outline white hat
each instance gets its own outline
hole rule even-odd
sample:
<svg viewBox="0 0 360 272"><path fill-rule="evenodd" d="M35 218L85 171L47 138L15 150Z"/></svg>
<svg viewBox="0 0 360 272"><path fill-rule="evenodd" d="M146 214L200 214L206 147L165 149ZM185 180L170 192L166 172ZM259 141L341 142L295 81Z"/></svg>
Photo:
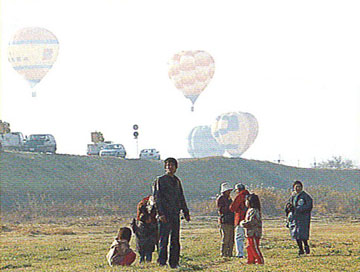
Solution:
<svg viewBox="0 0 360 272"><path fill-rule="evenodd" d="M221 186L221 193L223 193L229 190L233 190L233 188L226 182L224 183L222 183Z"/></svg>

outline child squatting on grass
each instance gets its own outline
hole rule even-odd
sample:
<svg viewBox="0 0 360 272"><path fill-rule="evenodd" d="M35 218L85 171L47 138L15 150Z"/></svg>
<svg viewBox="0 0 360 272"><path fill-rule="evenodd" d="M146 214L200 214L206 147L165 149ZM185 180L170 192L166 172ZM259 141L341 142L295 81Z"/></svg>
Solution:
<svg viewBox="0 0 360 272"><path fill-rule="evenodd" d="M249 194L246 200L245 204L248 209L246 213L245 219L240 222L240 226L244 227L245 231L245 236L247 239L248 264L264 264L264 259L260 250L259 243L260 245L260 239L262 235L261 207L259 197L255 194Z"/></svg>
<svg viewBox="0 0 360 272"><path fill-rule="evenodd" d="M134 261L136 257L136 255L129 245L132 233L130 228L125 227L121 227L123 228L120 228L117 236L114 240L107 255L106 256L108 262L110 266L120 265L122 266L126 266L131 265Z"/></svg>

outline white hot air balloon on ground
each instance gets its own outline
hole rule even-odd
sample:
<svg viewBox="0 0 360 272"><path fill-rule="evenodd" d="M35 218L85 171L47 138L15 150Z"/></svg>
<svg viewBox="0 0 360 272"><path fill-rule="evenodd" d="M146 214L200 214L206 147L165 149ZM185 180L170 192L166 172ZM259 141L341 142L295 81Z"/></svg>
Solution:
<svg viewBox="0 0 360 272"><path fill-rule="evenodd" d="M14 69L27 80L32 88L42 80L42 79L52 67L57 58L59 47L59 43L55 35L46 29L37 27L30 27L18 30L11 41L10 40L8 51L8 58ZM33 90L33 98L37 93Z"/></svg>
<svg viewBox="0 0 360 272"><path fill-rule="evenodd" d="M207 86L214 74L215 70L215 66L214 61L211 55L204 51L197 50L195 51L183 51L179 53L175 54L169 63L169 70L168 74L170 78L178 89L182 92L185 97L191 100L192 104L192 112L194 109L194 105L197 99L202 92Z"/></svg>
<svg viewBox="0 0 360 272"><path fill-rule="evenodd" d="M222 156L225 151L223 147L219 144L217 142L211 133L211 126L195 126L191 131L188 137L188 152L193 158L197 158L213 156Z"/></svg>
<svg viewBox="0 0 360 272"><path fill-rule="evenodd" d="M232 112L228 113L222 114L216 118L215 122L212 124L211 129L212 134L218 143L222 145L225 149L227 153L233 157L239 157L252 145L256 138L258 133L258 123L256 119L252 114L244 112Z"/></svg>

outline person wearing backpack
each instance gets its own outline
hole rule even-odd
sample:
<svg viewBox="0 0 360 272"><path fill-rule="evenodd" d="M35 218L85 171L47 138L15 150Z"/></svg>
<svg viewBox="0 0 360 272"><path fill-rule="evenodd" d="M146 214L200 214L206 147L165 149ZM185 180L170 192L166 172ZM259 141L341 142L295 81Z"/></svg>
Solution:
<svg viewBox="0 0 360 272"><path fill-rule="evenodd" d="M237 194L234 200L230 205L230 211L234 212L235 214L234 224L235 226L235 239L236 253L236 257L241 258L245 257L244 251L245 231L243 227L239 225L240 221L241 221L245 219L247 208L245 204L246 197L249 195L249 191L245 189L245 185L239 183L235 185L235 189L234 189L237 193Z"/></svg>

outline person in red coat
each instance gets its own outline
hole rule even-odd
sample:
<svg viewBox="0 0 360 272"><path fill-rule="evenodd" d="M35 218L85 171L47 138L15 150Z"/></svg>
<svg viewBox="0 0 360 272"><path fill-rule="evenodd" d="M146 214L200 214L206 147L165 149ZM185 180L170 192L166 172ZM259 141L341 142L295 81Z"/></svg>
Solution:
<svg viewBox="0 0 360 272"><path fill-rule="evenodd" d="M234 200L231 204L230 206L230 210L235 213L234 223L235 229L235 237L236 253L236 257L241 258L245 257L244 252L245 231L243 227L239 225L240 221L244 220L246 215L247 207L245 206L245 202L246 198L249 194L248 190L246 190L244 185L240 183L235 185L235 189L237 193L237 194Z"/></svg>

